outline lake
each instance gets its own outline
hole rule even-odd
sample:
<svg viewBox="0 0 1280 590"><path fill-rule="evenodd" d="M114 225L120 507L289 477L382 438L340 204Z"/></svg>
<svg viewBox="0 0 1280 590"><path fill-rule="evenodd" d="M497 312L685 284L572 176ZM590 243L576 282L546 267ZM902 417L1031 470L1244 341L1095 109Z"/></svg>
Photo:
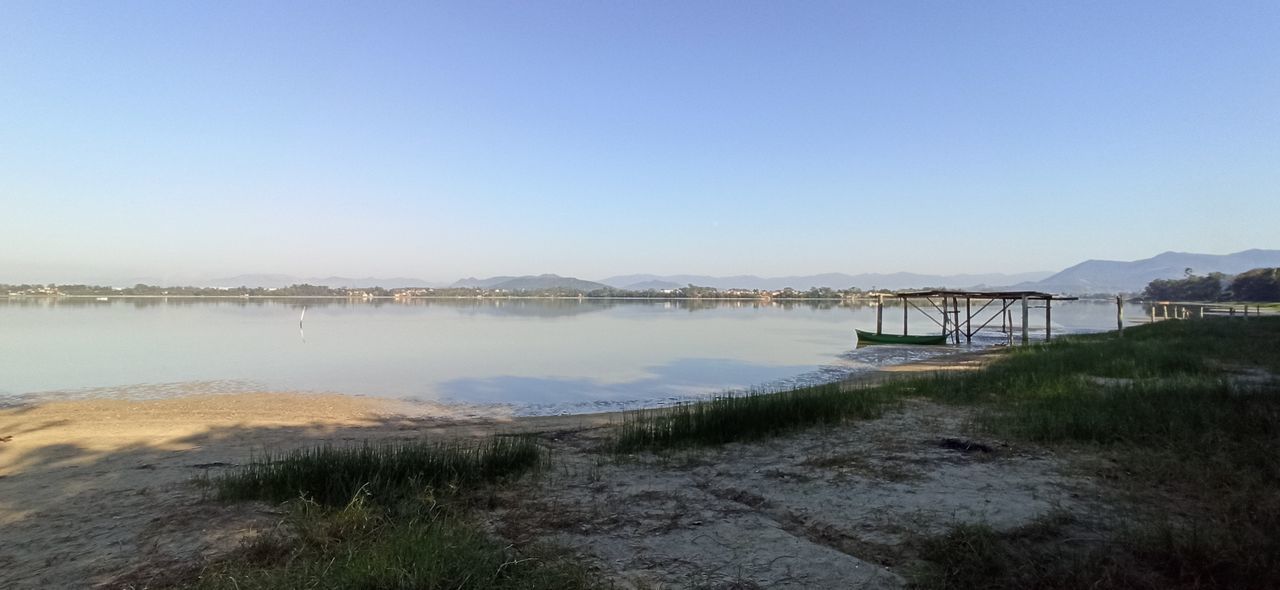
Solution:
<svg viewBox="0 0 1280 590"><path fill-rule="evenodd" d="M150 398L193 393L257 391L327 392L476 405L502 405L519 414L577 413L663 405L730 390L761 390L828 381L877 368L955 351L956 347L854 347L854 328L875 329L875 306L863 303L823 302L572 300L528 299L444 299L397 301L136 298L86 299L0 298L0 405L34 399L98 397ZM1055 302L1054 334L1114 329L1115 302ZM912 333L938 333L937 325L912 310ZM901 331L901 308L885 308L885 330ZM994 331L972 346L992 346L1005 340ZM1043 329L1043 310L1032 310L1030 326ZM1126 305L1126 318L1143 317L1140 305Z"/></svg>

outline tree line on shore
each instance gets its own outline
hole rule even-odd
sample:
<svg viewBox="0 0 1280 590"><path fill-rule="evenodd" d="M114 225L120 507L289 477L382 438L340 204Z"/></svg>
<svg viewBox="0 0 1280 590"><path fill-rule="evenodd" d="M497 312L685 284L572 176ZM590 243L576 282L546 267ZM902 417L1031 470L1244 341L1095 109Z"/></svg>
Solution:
<svg viewBox="0 0 1280 590"><path fill-rule="evenodd" d="M184 286L170 287L140 284L125 288L97 285L73 284L0 284L0 292L15 296L118 296L229 297L339 297L362 298L415 297L540 297L644 298L661 299L684 298L709 299L773 298L796 299L846 299L866 294L859 288L839 289L816 287L804 291L788 288L774 291L753 289L720 289L691 285L674 289L631 290L614 288L583 290L559 287L542 289L506 290L470 287L422 288L386 288L382 287L352 288L299 284L278 288L248 287L223 288Z"/></svg>
<svg viewBox="0 0 1280 590"><path fill-rule="evenodd" d="M1183 301L1203 301L1207 302L1222 301L1271 302L1280 301L1280 268L1258 268L1232 276L1217 271L1197 277L1189 267L1185 272L1185 277L1181 279L1160 279L1153 281L1146 287L1143 296L1149 299Z"/></svg>

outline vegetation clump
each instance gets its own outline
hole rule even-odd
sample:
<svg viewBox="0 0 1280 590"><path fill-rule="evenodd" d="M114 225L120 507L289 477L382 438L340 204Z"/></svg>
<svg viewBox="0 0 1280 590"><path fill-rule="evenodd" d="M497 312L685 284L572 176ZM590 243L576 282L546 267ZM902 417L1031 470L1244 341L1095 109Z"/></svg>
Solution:
<svg viewBox="0 0 1280 590"><path fill-rule="evenodd" d="M612 446L615 452L625 453L639 450L717 444L762 438L816 425L834 424L851 419L867 419L879 416L890 399L879 389L850 391L839 383L834 383L780 392L717 396L709 400L659 409L642 410L629 414L621 424Z"/></svg>
<svg viewBox="0 0 1280 590"><path fill-rule="evenodd" d="M238 553L207 567L185 586L194 590L340 589L363 588L398 589L491 589L550 590L588 588L592 585L586 569L548 548L531 547L521 553L495 540L454 505L408 501L391 510L371 504L364 495L358 495L346 506L336 509L301 500L291 502L283 531L267 534L246 545Z"/></svg>
<svg viewBox="0 0 1280 590"><path fill-rule="evenodd" d="M283 502L288 514L277 529L254 539L235 553L182 577L171 585L199 590L396 588L413 589L571 589L592 587L586 568L548 548L528 547L519 550L495 540L469 515L479 493L493 483L538 470L546 463L545 454L532 437L495 437L476 443L435 443L420 441L349 447L326 446L255 458L251 463L210 482L218 498L225 501L263 500Z"/></svg>
<svg viewBox="0 0 1280 590"><path fill-rule="evenodd" d="M379 504L390 504L418 491L474 486L521 474L538 468L544 460L542 450L531 437L494 437L478 443L435 443L419 441L350 447L323 446L277 455L267 454L236 470L213 480L219 498L227 501L250 500L283 501L301 497L328 506L343 505L361 493Z"/></svg>

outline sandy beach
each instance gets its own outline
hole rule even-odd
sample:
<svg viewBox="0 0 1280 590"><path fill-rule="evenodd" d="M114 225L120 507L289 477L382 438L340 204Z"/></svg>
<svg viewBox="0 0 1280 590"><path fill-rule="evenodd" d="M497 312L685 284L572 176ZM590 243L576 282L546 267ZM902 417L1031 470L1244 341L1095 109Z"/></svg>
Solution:
<svg viewBox="0 0 1280 590"><path fill-rule="evenodd" d="M847 562L851 557L816 538L802 515L770 496L778 481L760 478L762 471L784 473L798 455L812 458L817 447L876 447L893 456L884 465L909 479L935 461L954 471L932 488L920 484L909 490L898 483L879 489L880 507L861 504L859 510L917 512L950 496L947 482L968 481L973 502L989 504L998 491L1011 519L1030 519L1056 497L1069 498L1068 486L1043 457L1008 463L997 474L988 463L966 461L920 442L960 434L963 417L931 407L915 407L860 428L789 437L761 445L731 445L697 461L703 467L666 473L637 464L607 466L611 480L627 483L606 489L574 479L587 476L588 450L618 414L599 414L521 418L468 415L452 407L362 397L271 392L243 392L142 401L102 399L43 403L0 409L0 586L7 588L125 587L119 581L216 556L237 546L247 535L276 526L280 515L273 507L259 504L225 506L208 501L193 478L231 468L263 450L284 450L326 443L475 436L497 432L541 432L567 475L541 480L519 494L528 502L513 503L493 514L493 529L509 536L544 535L570 547L594 547L592 557L619 571L642 570L665 552L701 552L692 540L713 522L726 537L734 537L733 526L758 527L762 518L782 525L765 527L795 541L735 549L765 563L782 547L791 552L818 551L831 571L860 570L892 587L898 578L882 565ZM642 507L627 497L641 493L646 498L703 507L703 516L690 516L685 526L671 525L667 535L640 535L640 529L601 528L583 511L602 500ZM919 372L974 369L986 363L995 351L954 355L870 373L848 386ZM839 509L842 486L824 486L814 474L795 473L792 483L809 480L811 498L826 498L826 510ZM541 512L583 519L580 527L568 529L532 519L530 508L549 501L554 497L559 508ZM743 553L706 551L709 560L742 561ZM648 576L660 580L692 574L691 566ZM975 507L949 506L952 513ZM717 518L720 509L737 516ZM696 491L698 498L679 498Z"/></svg>

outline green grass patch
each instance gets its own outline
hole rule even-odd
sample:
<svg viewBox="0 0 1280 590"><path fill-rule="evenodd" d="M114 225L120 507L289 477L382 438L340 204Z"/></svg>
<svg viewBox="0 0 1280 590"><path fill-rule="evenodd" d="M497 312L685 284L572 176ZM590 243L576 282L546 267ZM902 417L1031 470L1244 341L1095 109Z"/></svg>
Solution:
<svg viewBox="0 0 1280 590"><path fill-rule="evenodd" d="M1280 318L1164 322L1127 331L1122 339L1109 334L1080 337L1017 351L985 371L888 385L895 393L922 396L943 403L973 405L978 411L973 425L979 432L1052 446L1070 445L1106 455L1116 467L1099 475L1151 509L1104 540L1074 551L1062 550L1071 537L1065 532L1032 542L1021 530L998 532L983 525L960 525L926 543L921 555L929 564L915 582L922 588L1280 588L1280 390L1274 377L1280 366Z"/></svg>
<svg viewBox="0 0 1280 590"><path fill-rule="evenodd" d="M991 432L1037 442L1087 441L1096 442L1199 440L1204 428L1218 429L1243 417L1256 429L1269 427L1245 416L1259 408L1256 399L1238 395L1240 389L1221 380L1229 367L1257 367L1280 373L1280 318L1216 319L1166 322L1126 330L1123 339L1113 334L1082 335L1013 350L981 372L945 373L893 382L876 387L843 391L838 383L773 393L724 396L671 408L638 411L624 417L612 446L617 453L760 439L811 426L878 417L886 406L906 397L924 397L941 403L990 407L981 423Z"/></svg>
<svg viewBox="0 0 1280 590"><path fill-rule="evenodd" d="M782 392L716 396L709 400L667 408L632 412L625 417L612 444L613 451L620 453L702 445L712 445L763 438L810 426L838 423L850 419L867 419L879 416L890 399L880 389L846 390L841 384L827 384Z"/></svg>
<svg viewBox="0 0 1280 590"><path fill-rule="evenodd" d="M544 463L544 453L532 437L495 436L480 442L457 442L437 443L422 441L361 445L352 447L323 446L276 455L269 454L257 457L248 464L212 480L218 498L227 501L252 500L283 501L301 497L325 505L344 505L359 494L381 504L390 504L426 489L441 491L489 483L537 469Z"/></svg>
<svg viewBox="0 0 1280 590"><path fill-rule="evenodd" d="M209 482L223 501L263 500L283 501L289 513L274 532L257 537L233 554L178 576L173 582L147 584L203 590L295 589L571 589L592 587L590 572L569 556L536 546L516 548L497 541L469 515L495 483L542 468L548 457L532 437L495 436L481 441L443 442L412 441L343 447L327 446L257 457L248 464Z"/></svg>
<svg viewBox="0 0 1280 590"><path fill-rule="evenodd" d="M533 548L520 553L492 539L464 515L440 505L402 504L390 512L359 497L344 508L326 507L302 500L291 501L286 531L260 536L231 557L204 568L185 586L194 590L343 589L366 588L391 589L571 589L591 587L589 573L567 556L548 549Z"/></svg>
<svg viewBox="0 0 1280 590"><path fill-rule="evenodd" d="M920 590L974 589L1009 590L1032 588L1047 590L1193 590L1220 589L1261 590L1275 588L1280 576L1280 555L1275 552L1274 538L1259 537L1260 528L1204 527L1169 523L1141 524L1111 538L1073 537L1077 531L1068 515L1057 514L1009 531L998 531L985 524L955 524L944 534L921 541L919 550L924 563L913 573L911 587Z"/></svg>

